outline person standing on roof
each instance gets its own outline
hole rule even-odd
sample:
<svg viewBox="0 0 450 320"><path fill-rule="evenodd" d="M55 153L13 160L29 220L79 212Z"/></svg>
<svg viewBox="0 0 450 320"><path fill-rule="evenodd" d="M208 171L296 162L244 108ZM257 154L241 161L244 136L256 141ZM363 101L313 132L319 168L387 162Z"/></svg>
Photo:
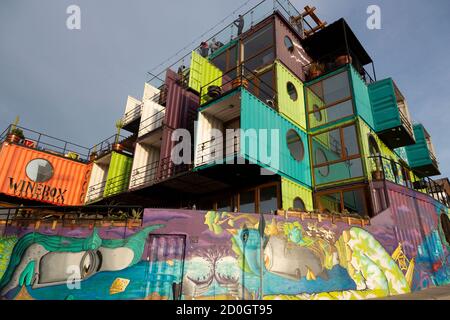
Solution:
<svg viewBox="0 0 450 320"><path fill-rule="evenodd" d="M234 25L238 28L238 34L236 35L240 36L242 34L244 27L245 23L244 18L242 15L239 15L237 20L234 21Z"/></svg>
<svg viewBox="0 0 450 320"><path fill-rule="evenodd" d="M199 52L201 56L205 58L208 57L209 53L209 47L207 42L201 42L201 44L199 48Z"/></svg>

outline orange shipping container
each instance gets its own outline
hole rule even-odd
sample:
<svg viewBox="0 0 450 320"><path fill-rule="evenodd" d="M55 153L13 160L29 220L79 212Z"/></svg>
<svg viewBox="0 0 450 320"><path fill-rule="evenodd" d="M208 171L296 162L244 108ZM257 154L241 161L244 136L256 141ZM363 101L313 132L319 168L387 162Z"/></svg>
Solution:
<svg viewBox="0 0 450 320"><path fill-rule="evenodd" d="M91 170L91 164L86 164L37 150L13 144L3 143L0 150L0 193L21 198L34 200L57 205L74 206L82 205L84 200Z"/></svg>

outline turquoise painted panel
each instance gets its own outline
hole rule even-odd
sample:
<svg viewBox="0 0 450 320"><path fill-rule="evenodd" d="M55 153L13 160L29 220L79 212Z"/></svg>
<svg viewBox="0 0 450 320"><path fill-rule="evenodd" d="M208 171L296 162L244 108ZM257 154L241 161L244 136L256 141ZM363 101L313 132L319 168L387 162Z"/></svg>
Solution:
<svg viewBox="0 0 450 320"><path fill-rule="evenodd" d="M306 186L311 187L311 178L310 155L308 148L308 140L307 133L298 126L293 123L282 116L274 110L263 103L257 98L244 89L242 89L241 102L241 128L244 130L253 129L257 132L262 132L259 130L267 130L266 134L260 134L257 143L258 149L256 153L252 148L251 140L245 136L243 131L241 138L241 156L281 175L291 179ZM295 130L300 137L303 144L304 152L303 160L297 161L291 154L287 144L287 134L290 129ZM271 156L272 150L277 150L275 143L278 144L278 148L277 161L271 163L263 158L266 155ZM271 134L271 129L278 129L278 136L272 143Z"/></svg>
<svg viewBox="0 0 450 320"><path fill-rule="evenodd" d="M423 166L432 164L432 160L431 160L426 139L423 125L419 124L414 124L414 134L417 142L413 145L405 147L409 163L412 168L415 168Z"/></svg>
<svg viewBox="0 0 450 320"><path fill-rule="evenodd" d="M369 85L369 93L373 111L374 128L376 132L382 132L397 127L401 125L401 121L395 93L393 79L389 78L384 80L378 81Z"/></svg>
<svg viewBox="0 0 450 320"><path fill-rule="evenodd" d="M128 186L132 167L133 158L127 156L113 151L104 192L104 197L108 197L122 192L126 190Z"/></svg>
<svg viewBox="0 0 450 320"><path fill-rule="evenodd" d="M361 77L357 71L352 67L350 67L350 71L352 86L353 90L354 102L356 106L356 111L359 116L373 129L375 129L374 118L373 119L372 107L369 94L369 90L365 82Z"/></svg>
<svg viewBox="0 0 450 320"><path fill-rule="evenodd" d="M408 164L409 164L409 162L407 154L406 149L405 147L400 147L402 148L398 148L393 151L397 154L397 155L400 158Z"/></svg>
<svg viewBox="0 0 450 320"><path fill-rule="evenodd" d="M209 55L208 59L211 60L218 56L234 45L238 43L238 40L232 40L232 41L225 45L220 48L213 53ZM237 51L237 48L236 49Z"/></svg>

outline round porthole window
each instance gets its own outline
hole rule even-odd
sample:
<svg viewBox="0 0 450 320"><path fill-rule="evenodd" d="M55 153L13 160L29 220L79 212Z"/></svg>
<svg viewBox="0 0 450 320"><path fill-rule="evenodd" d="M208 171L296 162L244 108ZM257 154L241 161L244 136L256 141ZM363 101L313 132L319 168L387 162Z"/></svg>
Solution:
<svg viewBox="0 0 450 320"><path fill-rule="evenodd" d="M319 108L315 103L313 106L314 116L316 120L316 121L321 122L322 120L322 116L321 112Z"/></svg>
<svg viewBox="0 0 450 320"><path fill-rule="evenodd" d="M298 99L298 95L297 90L293 83L289 82L287 84L287 90L289 97L290 95L291 100L296 101Z"/></svg>
<svg viewBox="0 0 450 320"><path fill-rule="evenodd" d="M285 36L284 41L285 45L288 50L288 51L292 53L294 50L294 45L291 39L287 36Z"/></svg>
<svg viewBox="0 0 450 320"><path fill-rule="evenodd" d="M50 162L44 159L34 159L27 164L26 169L26 174L29 179L35 182L40 183L46 182L52 178L54 173L54 170Z"/></svg>
<svg viewBox="0 0 450 320"><path fill-rule="evenodd" d="M444 234L447 244L448 245L450 246L450 220L448 216L445 212L442 212L440 216L440 219L442 230Z"/></svg>
<svg viewBox="0 0 450 320"><path fill-rule="evenodd" d="M296 160L301 162L304 158L304 146L300 136L295 130L291 129L287 132L287 145L292 157Z"/></svg>
<svg viewBox="0 0 450 320"><path fill-rule="evenodd" d="M316 164L319 165L324 164L328 162L325 152L321 149L320 148L316 150L315 154L316 160ZM319 174L324 177L327 177L329 174L329 166L327 165L318 168Z"/></svg>
<svg viewBox="0 0 450 320"><path fill-rule="evenodd" d="M293 206L294 210L305 211L306 211L306 207L303 200L299 197L296 197L293 202Z"/></svg>

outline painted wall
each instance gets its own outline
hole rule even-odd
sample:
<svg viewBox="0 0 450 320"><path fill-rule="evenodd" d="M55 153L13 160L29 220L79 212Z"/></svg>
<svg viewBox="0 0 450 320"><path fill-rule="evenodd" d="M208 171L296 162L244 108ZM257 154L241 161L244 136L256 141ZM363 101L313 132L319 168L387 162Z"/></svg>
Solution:
<svg viewBox="0 0 450 320"><path fill-rule="evenodd" d="M189 87L199 93L202 87L206 85L215 85L220 87L222 84L222 78L223 72L214 65L207 59L203 57L195 51L192 51L191 62L189 81ZM201 103L206 102L205 100Z"/></svg>
<svg viewBox="0 0 450 320"><path fill-rule="evenodd" d="M282 177L281 182L282 206L283 210L288 210L294 207L294 200L299 197L304 203L307 211L314 211L312 190L290 180Z"/></svg>
<svg viewBox="0 0 450 320"><path fill-rule="evenodd" d="M35 149L7 143L6 142L0 145L0 163L2 164L0 168L0 193L15 197L25 199L35 200L40 202L58 205L79 205L83 204L91 173L91 165L71 160L62 156L54 155L50 153ZM42 172L35 176L36 171L32 170L33 164L40 160L44 161L48 164L48 168L42 168L47 177L43 179ZM37 165L34 169L38 169Z"/></svg>
<svg viewBox="0 0 450 320"><path fill-rule="evenodd" d="M261 264L260 254L259 215L180 210L146 209L142 227L137 229L118 227L106 227L91 229L87 227L67 228L42 225L35 231L36 226L22 227L9 226L0 242L0 295L6 299L172 299L174 291L180 290L183 299L309 299L366 299L401 294L450 283L449 246L444 237L439 220L448 217L448 211L432 199L401 187L388 184L391 207L373 219L370 225L337 221L311 219L308 214L299 218L267 215L263 243L263 260ZM73 281L78 267L81 267L79 286L67 285ZM260 287L260 275L263 274L263 293ZM248 233L248 240L243 243L244 233Z"/></svg>
<svg viewBox="0 0 450 320"><path fill-rule="evenodd" d="M394 86L393 80L390 78L378 81L369 85L370 98L373 110L374 122L374 127L371 127L378 132L385 131L400 126L401 122Z"/></svg>

